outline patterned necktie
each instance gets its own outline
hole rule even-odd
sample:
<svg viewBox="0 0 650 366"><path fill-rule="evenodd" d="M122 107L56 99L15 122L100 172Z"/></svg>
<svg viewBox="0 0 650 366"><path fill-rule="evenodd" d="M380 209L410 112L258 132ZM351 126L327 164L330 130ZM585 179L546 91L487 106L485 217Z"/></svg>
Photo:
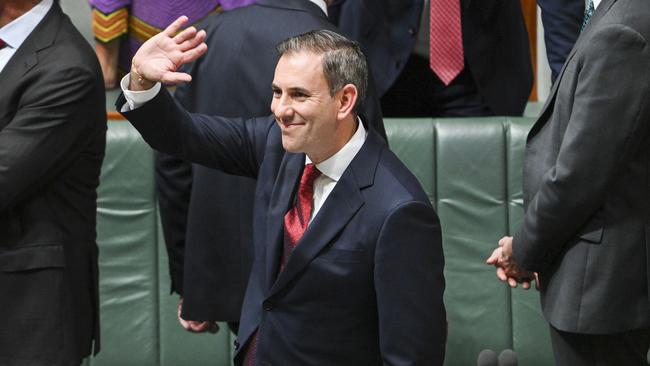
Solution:
<svg viewBox="0 0 650 366"><path fill-rule="evenodd" d="M591 17L593 16L595 9L593 0L589 0L589 1L585 10L583 22L581 27L581 31L583 31Z"/></svg>
<svg viewBox="0 0 650 366"><path fill-rule="evenodd" d="M0 50L2 50L5 46L6 48L7 44L4 40L0 39Z"/></svg>
<svg viewBox="0 0 650 366"><path fill-rule="evenodd" d="M305 165L300 182L296 201L293 207L287 213L284 218L284 245L279 272L283 271L287 263L292 252L308 227L313 209L313 187L315 179L321 174L313 163ZM255 366L256 355L259 335L259 327L253 335L245 356L243 366Z"/></svg>
<svg viewBox="0 0 650 366"><path fill-rule="evenodd" d="M460 0L430 0L430 14L429 55L430 67L445 85L449 85L460 73L464 67L464 55L462 37L460 6Z"/></svg>

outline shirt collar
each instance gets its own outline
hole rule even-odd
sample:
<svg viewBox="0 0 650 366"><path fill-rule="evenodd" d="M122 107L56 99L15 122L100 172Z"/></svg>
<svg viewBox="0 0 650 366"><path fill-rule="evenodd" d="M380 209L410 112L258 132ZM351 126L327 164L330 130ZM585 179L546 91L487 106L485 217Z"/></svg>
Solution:
<svg viewBox="0 0 650 366"><path fill-rule="evenodd" d="M43 19L51 8L53 4L53 0L43 0L27 12L6 25L0 29L0 38L4 40L10 48L16 49L20 47L25 40Z"/></svg>
<svg viewBox="0 0 650 366"><path fill-rule="evenodd" d="M601 0L593 0L594 5L594 9L598 9L597 8L601 2Z"/></svg>
<svg viewBox="0 0 650 366"><path fill-rule="evenodd" d="M326 16L328 16L327 5L325 1L323 0L309 0L313 3L319 7L324 12Z"/></svg>
<svg viewBox="0 0 650 366"><path fill-rule="evenodd" d="M335 154L329 158L315 165L321 173L326 176L335 181L338 181L353 159L357 154L364 143L367 134L364 126L359 117L358 120L358 128L350 140ZM305 163L306 164L312 163L308 156Z"/></svg>

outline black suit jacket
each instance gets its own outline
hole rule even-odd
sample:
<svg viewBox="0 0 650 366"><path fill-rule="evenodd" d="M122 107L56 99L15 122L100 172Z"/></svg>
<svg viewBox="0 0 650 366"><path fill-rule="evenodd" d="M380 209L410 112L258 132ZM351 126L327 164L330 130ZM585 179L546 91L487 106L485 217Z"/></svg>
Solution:
<svg viewBox="0 0 650 366"><path fill-rule="evenodd" d="M93 338L98 352L97 263L97 250L95 242L96 190L105 146L106 115L102 75L93 51L55 3L44 19L18 49L0 74L0 190L0 305L4 319L0 332L0 364L23 365L72 365L91 353Z"/></svg>
<svg viewBox="0 0 650 366"><path fill-rule="evenodd" d="M498 115L522 115L532 87L532 71L527 33L523 19L519 0L461 0L461 15L463 42L466 64L472 75L479 91L493 112ZM345 0L332 7L331 17L345 35L359 42L366 49L379 95L383 95L398 77L411 54L418 31L424 1L420 0Z"/></svg>
<svg viewBox="0 0 650 366"><path fill-rule="evenodd" d="M528 136L524 169L524 196L526 212L522 227L514 236L514 256L525 269L539 271L542 287L541 296L544 315L555 328L570 332L599 334L620 332L650 326L650 270L650 140L650 73L650 3L644 0L603 0L575 45L541 115Z"/></svg>
<svg viewBox="0 0 650 366"><path fill-rule="evenodd" d="M304 154L286 153L282 148L281 133L272 116L247 120L190 115L173 102L163 90L156 98L137 109L125 114L152 147L226 172L257 178L254 219L255 258L244 301L239 332L241 345L235 357L236 364L241 364L245 348L256 330L260 329L256 358L259 365L400 365L441 365L444 355L446 330L443 300L443 256L439 223L427 197L416 179L387 147L384 140L371 128L365 142L305 232L279 276L278 268L283 245L283 217L292 204L305 161ZM124 97L116 103L121 107Z"/></svg>
<svg viewBox="0 0 650 366"><path fill-rule="evenodd" d="M255 183L253 179L234 176L198 165L191 165L176 158L161 154L157 158L157 179L162 221L169 254L173 288L184 296L183 315L184 319L238 321L252 259L252 211ZM316 29L336 30L319 7L307 0L260 0L254 5L211 17L204 25L207 32L208 53L184 70L193 75L192 83L179 86L174 97L190 111L222 116L261 116L269 113L272 94L271 85L278 57L274 46L287 38ZM375 127L385 136L378 99L371 88L364 112L378 122Z"/></svg>

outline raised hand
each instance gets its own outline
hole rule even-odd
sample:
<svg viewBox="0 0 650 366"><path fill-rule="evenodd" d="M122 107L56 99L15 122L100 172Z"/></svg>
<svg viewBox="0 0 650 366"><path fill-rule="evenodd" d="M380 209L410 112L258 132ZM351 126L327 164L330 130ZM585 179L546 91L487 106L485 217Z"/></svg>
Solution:
<svg viewBox="0 0 650 366"><path fill-rule="evenodd" d="M182 16L177 19L164 30L148 40L141 46L132 59L130 90L143 90L151 88L157 82L162 82L168 84L173 84L191 81L191 76L186 73L176 72L181 65L195 60L207 51L207 45L203 42L206 36L205 30L197 31L196 27L190 27L178 33L181 28L188 20L187 16Z"/></svg>
<svg viewBox="0 0 650 366"><path fill-rule="evenodd" d="M512 237L507 236L500 239L497 247L486 261L487 264L494 265L496 268L496 274L499 279L504 282L507 282L510 287L516 288L518 284L521 284L524 289L530 289L531 281L535 280L538 287L539 287L539 283L536 273L526 271L519 267L512 257Z"/></svg>

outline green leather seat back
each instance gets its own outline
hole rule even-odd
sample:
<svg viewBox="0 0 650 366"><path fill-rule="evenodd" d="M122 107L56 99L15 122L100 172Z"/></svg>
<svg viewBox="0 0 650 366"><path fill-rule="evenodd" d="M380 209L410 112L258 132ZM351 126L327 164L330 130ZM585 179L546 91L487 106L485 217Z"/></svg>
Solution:
<svg viewBox="0 0 650 366"><path fill-rule="evenodd" d="M449 327L446 365L474 365L478 354L482 349L492 349L498 352L507 348L516 350L521 365L553 365L547 326L541 315L538 294L534 291L513 290L496 279L494 268L486 265L485 260L496 246L502 236L512 234L520 223L522 216L521 170L526 135L534 119L495 117L491 118L447 119L386 119L385 123L391 148L419 179L430 198L441 220L446 265L445 270L447 285L445 297Z"/></svg>

